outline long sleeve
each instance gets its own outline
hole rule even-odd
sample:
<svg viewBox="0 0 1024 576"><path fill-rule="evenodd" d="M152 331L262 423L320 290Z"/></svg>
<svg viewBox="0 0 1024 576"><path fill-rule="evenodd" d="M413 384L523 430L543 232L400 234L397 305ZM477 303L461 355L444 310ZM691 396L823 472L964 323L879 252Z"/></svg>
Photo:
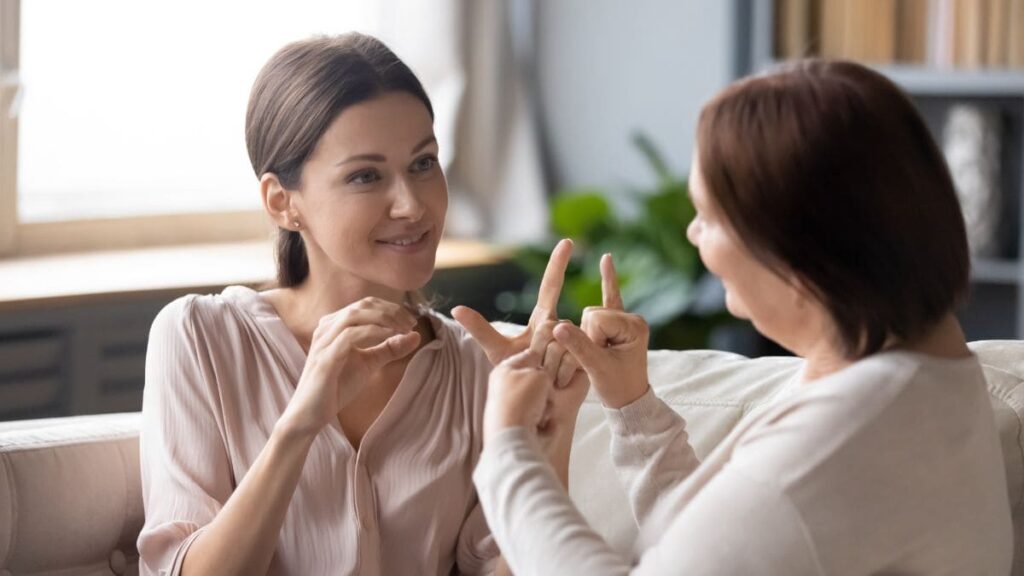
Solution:
<svg viewBox="0 0 1024 576"><path fill-rule="evenodd" d="M490 574L494 571L496 560L500 554L498 547L488 525L482 509L478 502L467 517L460 531L456 551L456 561L459 574L468 575L481 575Z"/></svg>
<svg viewBox="0 0 1024 576"><path fill-rule="evenodd" d="M202 363L197 350L197 336L193 319L194 298L182 298L168 305L157 317L151 329L147 358L140 449L143 496L146 521L138 540L141 575L178 575L185 552L201 528L213 520L232 491L232 475L224 439L215 417L214 395L206 381Z"/></svg>
<svg viewBox="0 0 1024 576"><path fill-rule="evenodd" d="M675 489L701 464L688 441L685 420L668 406L650 389L643 397L620 409L604 408L611 433L611 457L628 496L631 508L638 525L648 525L657 518L670 519L677 514L682 505ZM659 532L666 526L647 527ZM660 513L655 517L653 511L657 507Z"/></svg>
<svg viewBox="0 0 1024 576"><path fill-rule="evenodd" d="M486 447L474 476L481 502L493 534L513 572L526 575L565 574L588 574L593 576L751 574L783 575L822 574L806 531L797 510L777 488L751 479L738 472L723 471L675 518L661 540L644 554L639 564L617 554L586 524L524 428L512 428L497 435Z"/></svg>

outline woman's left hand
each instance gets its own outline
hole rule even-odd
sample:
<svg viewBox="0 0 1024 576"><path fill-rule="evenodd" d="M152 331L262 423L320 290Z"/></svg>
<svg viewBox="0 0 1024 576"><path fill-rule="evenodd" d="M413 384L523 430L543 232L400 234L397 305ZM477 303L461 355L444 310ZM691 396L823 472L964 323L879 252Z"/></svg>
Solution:
<svg viewBox="0 0 1024 576"><path fill-rule="evenodd" d="M563 239L553 249L539 287L537 302L525 330L516 336L508 337L500 333L478 312L466 306L457 306L452 311L453 318L462 325L479 344L491 363L496 366L504 360L530 347L539 347L537 336L544 326L557 320L557 305L564 282L564 275L572 254L573 244L570 239ZM559 387L563 387L568 384L574 372L565 367L558 380ZM545 351L541 347L538 351L542 356Z"/></svg>

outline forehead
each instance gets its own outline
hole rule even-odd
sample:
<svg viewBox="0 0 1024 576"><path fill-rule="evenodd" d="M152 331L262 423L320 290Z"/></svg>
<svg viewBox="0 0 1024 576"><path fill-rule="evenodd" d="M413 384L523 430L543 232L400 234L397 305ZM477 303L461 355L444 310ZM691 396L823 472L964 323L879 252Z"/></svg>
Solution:
<svg viewBox="0 0 1024 576"><path fill-rule="evenodd" d="M371 153L385 153L389 150L403 150L407 155L414 146L432 133L433 123L426 105L416 97L405 92L388 92L346 108L333 120L318 144L318 149L336 155Z"/></svg>

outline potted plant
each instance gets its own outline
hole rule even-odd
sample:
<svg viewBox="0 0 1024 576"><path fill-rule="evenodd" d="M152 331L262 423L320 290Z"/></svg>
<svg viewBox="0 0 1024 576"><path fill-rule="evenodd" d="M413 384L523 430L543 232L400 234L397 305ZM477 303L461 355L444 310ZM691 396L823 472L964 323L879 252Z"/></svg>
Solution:
<svg viewBox="0 0 1024 576"><path fill-rule="evenodd" d="M728 320L720 288L700 262L696 248L685 238L685 229L695 214L685 179L672 173L650 140L641 134L632 139L656 174L657 184L650 190L630 190L626 197L632 216L618 216L603 191L590 188L563 191L551 199L551 224L557 238L571 237L577 246L566 274L558 315L578 323L585 307L601 305L601 282L598 264L602 254L609 252L615 257L625 309L643 316L651 327L651 348L706 348L712 329ZM496 302L497 309L510 314L528 314L535 304L536 294L553 242L519 248L514 257L530 277L521 291L500 293Z"/></svg>

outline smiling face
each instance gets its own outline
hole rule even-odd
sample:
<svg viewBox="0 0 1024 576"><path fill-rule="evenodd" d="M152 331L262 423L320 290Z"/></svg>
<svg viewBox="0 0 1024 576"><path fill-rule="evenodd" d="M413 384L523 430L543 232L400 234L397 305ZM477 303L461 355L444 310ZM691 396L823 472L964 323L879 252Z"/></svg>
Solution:
<svg viewBox="0 0 1024 576"><path fill-rule="evenodd" d="M798 349L799 335L805 332L809 325L819 325L817 318L812 322L807 314L820 312L796 280L786 280L754 256L739 237L705 185L700 168L699 156L695 155L690 173L689 190L697 214L686 229L687 239L697 247L702 261L710 272L721 279L726 292L726 307L733 316L751 320L759 332L793 351Z"/></svg>
<svg viewBox="0 0 1024 576"><path fill-rule="evenodd" d="M442 234L447 206L447 184L437 158L438 146L434 136L431 116L421 100L404 92L388 92L345 109L333 120L302 168L300 191L290 194L291 209L301 222L310 265L310 276L345 285L363 294L412 291L423 287L432 276L437 248Z"/></svg>

